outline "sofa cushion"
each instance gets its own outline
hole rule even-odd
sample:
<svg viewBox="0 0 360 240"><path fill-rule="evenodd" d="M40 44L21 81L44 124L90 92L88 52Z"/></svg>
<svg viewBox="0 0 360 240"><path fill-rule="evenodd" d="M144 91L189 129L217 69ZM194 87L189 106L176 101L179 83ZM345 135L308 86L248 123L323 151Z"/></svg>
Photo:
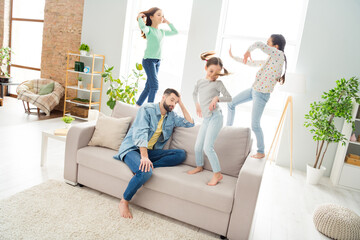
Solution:
<svg viewBox="0 0 360 240"><path fill-rule="evenodd" d="M251 132L249 128L231 127L227 126L222 128L215 142L214 148L218 156L220 163L222 173L232 176L237 177L242 166L251 148ZM197 125L192 128L175 128L172 136L172 140L169 147L171 149L183 149L187 152L187 157L184 163L194 167L196 166L195 159L195 153L194 148L200 125ZM204 161L205 163L204 168L207 170L212 171L211 164L204 153Z"/></svg>
<svg viewBox="0 0 360 240"><path fill-rule="evenodd" d="M213 173L209 171L205 170L197 174L190 175L186 172L193 167L183 164L173 167L163 167L154 169L152 176L149 181L144 184L144 187L156 191L173 196L177 198L185 200L220 211L227 213L231 212L233 204L233 201L237 178L225 175L224 176L220 183L215 186L208 186L207 183L211 180Z"/></svg>
<svg viewBox="0 0 360 240"><path fill-rule="evenodd" d="M187 174L187 171L193 167L183 164L173 167L163 167L154 169L153 174L149 181L143 187L156 191L170 195L180 199L186 200L195 203L224 212L229 213L232 208L233 201L237 178L225 175L222 181L215 186L208 186L207 183L212 177L213 173L206 170L200 173L192 175ZM122 161L116 160L112 157L116 152L107 148L87 146L78 150L77 157L78 164L82 165L87 167L123 180L128 182L133 176L133 174L129 167Z"/></svg>
<svg viewBox="0 0 360 240"><path fill-rule="evenodd" d="M42 85L39 90L38 95L45 95L50 93L53 92L54 88L54 82L44 85Z"/></svg>
<svg viewBox="0 0 360 240"><path fill-rule="evenodd" d="M115 106L112 112L111 117L117 118L130 117L132 118L130 125L130 127L135 118L138 110L138 108L133 105L128 104L118 101L117 101Z"/></svg>
<svg viewBox="0 0 360 240"><path fill-rule="evenodd" d="M91 139L88 145L91 146L100 146L109 148L118 151L121 144L126 135L129 128L130 123L133 119L130 117L119 118L109 117L100 112L98 119L96 123L95 130Z"/></svg>
<svg viewBox="0 0 360 240"><path fill-rule="evenodd" d="M125 181L129 181L132 178L133 174L127 165L122 161L116 160L112 158L116 153L116 151L107 148L99 147L88 146L78 150L77 155L77 163L87 167L110 175L121 179Z"/></svg>

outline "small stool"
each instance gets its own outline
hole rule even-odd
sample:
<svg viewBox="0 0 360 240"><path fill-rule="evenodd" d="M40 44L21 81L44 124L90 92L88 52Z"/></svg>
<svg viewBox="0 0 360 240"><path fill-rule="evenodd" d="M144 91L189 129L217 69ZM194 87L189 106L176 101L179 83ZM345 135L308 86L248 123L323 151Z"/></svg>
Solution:
<svg viewBox="0 0 360 240"><path fill-rule="evenodd" d="M318 207L314 212L313 217L313 221L317 230L328 237L338 240L347 239L360 240L360 217L356 213L351 210L344 207L333 204L325 204Z"/></svg>

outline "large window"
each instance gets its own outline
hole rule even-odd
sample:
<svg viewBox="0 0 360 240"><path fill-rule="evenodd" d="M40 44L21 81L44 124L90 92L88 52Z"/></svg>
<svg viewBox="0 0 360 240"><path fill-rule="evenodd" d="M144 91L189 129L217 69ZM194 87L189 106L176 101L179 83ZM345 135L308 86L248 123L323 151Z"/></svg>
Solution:
<svg viewBox="0 0 360 240"><path fill-rule="evenodd" d="M44 12L45 0L34 0L30 1L26 0L11 0L10 31L10 46L13 52L11 59L12 64L10 67L10 73L13 82L18 82L20 83L24 81L36 78L40 78L41 54L42 50L43 22L44 24ZM14 92L14 88L9 91Z"/></svg>
<svg viewBox="0 0 360 240"><path fill-rule="evenodd" d="M184 64L191 14L192 4L192 0L184 0L180 2L161 0L135 0L128 3L126 26L124 39L122 61L120 75L126 75L135 67L135 63L141 63L143 58L146 45L146 40L141 37L141 33L136 18L139 12L147 10L154 6L162 9L165 18L171 23L172 23L179 32L177 35L168 37L165 39L162 50L162 59L158 75L159 81L159 93L163 92L166 88L172 87L170 88L180 89L181 85L182 73ZM141 93L145 85L145 81L139 85L139 94ZM156 94L155 102L160 100L162 94ZM161 24L160 28L166 29L170 28L165 24Z"/></svg>
<svg viewBox="0 0 360 240"><path fill-rule="evenodd" d="M228 52L231 44L233 54L242 57L250 45L258 40L266 43L271 34L282 34L286 39L287 43L284 51L288 61L288 72L294 71L296 66L298 49L300 45L300 42L307 4L307 1L301 0L274 0L270 1L264 0L226 0L224 2L220 32L217 48L224 62L226 68L232 73L224 82L232 97L244 90L251 87L255 79L255 75L259 68L254 68L246 66L231 59ZM266 146L268 147L275 132L278 121L285 102L285 96L276 87L265 109L262 120L262 125L264 129ZM243 126L250 126L252 101L238 106L234 125ZM264 60L268 57L259 50L252 51L252 60Z"/></svg>

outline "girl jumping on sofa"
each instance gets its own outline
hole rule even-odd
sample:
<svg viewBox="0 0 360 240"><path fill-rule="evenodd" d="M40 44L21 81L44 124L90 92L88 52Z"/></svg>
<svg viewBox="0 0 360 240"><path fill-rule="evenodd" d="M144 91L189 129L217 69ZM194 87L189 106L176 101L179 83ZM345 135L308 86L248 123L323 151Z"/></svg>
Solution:
<svg viewBox="0 0 360 240"><path fill-rule="evenodd" d="M222 60L217 57L211 57L216 53L212 52L206 52L201 55L201 59L206 61L205 69L206 73L206 77L197 81L193 93L193 97L196 107L197 115L204 118L198 134L195 146L196 168L187 172L190 174L195 174L202 171L204 163L203 152L204 151L209 160L214 173L212 178L207 184L214 187L223 177L221 173L221 169L218 157L214 149L214 143L223 125L223 118L221 110L217 102L230 102L232 99L221 80L217 80L219 76L223 76L228 75L228 71L223 66ZM222 97L219 96L221 92ZM221 73L222 69L224 73Z"/></svg>
<svg viewBox="0 0 360 240"><path fill-rule="evenodd" d="M137 106L141 106L147 97L149 102L154 102L155 96L158 89L158 74L162 52L162 45L164 36L169 36L177 34L178 32L173 25L166 19L164 17L162 10L156 7L154 7L146 11L140 12L137 17L137 20L142 33L142 37L147 40L147 45L143 59L142 64L146 72L147 78L146 84L144 89L136 103ZM161 23L167 23L171 30L164 30L158 28Z"/></svg>
<svg viewBox="0 0 360 240"><path fill-rule="evenodd" d="M284 52L286 41L284 37L280 34L274 34L267 40L267 44L260 42L256 42L248 48L243 58L233 56L230 46L229 54L233 59L249 66L261 67L257 73L252 88L245 90L234 97L232 102L228 103L228 111L227 126L232 126L234 121L235 113L235 107L240 104L253 100L252 118L251 127L257 139L257 153L251 157L259 159L265 157L265 148L263 134L260 124L261 117L264 109L277 82L284 85L287 65L287 61ZM265 61L253 61L251 58L251 52L255 49L260 49L270 57ZM281 76L284 63L285 61L285 73Z"/></svg>

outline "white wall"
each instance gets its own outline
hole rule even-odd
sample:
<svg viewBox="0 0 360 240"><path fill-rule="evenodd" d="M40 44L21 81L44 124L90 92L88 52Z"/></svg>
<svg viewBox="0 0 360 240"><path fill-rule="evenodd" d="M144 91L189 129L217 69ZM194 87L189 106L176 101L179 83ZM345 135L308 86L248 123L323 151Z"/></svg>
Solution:
<svg viewBox="0 0 360 240"><path fill-rule="evenodd" d="M310 0L309 2L299 54L296 72L303 73L306 75L307 92L305 96L295 96L294 101L294 150L293 154L294 168L305 171L306 167L306 163L314 163L315 158L316 144L312 139L312 136L304 126L304 116L309 110L310 103L319 100L323 92L335 87L335 81L343 77L348 78L355 76L360 77L360 29L359 25L360 21L360 1L356 0ZM289 157L288 132L284 132L283 138L280 143L281 148L278 153L277 164L289 166ZM326 175L329 176L334 159L337 146L335 143L330 145L325 156L323 164L327 169ZM336 124L341 131L343 121L337 119ZM288 130L288 125L284 127Z"/></svg>
<svg viewBox="0 0 360 240"><path fill-rule="evenodd" d="M114 78L119 76L122 47L125 23L125 19L127 4L127 0L105 0L101 1L95 0L85 0L81 41L88 44L94 53L105 55L105 63L110 66L114 66L113 74ZM110 116L111 110L106 104L108 98L106 92L109 84L103 84L101 111L102 112Z"/></svg>
<svg viewBox="0 0 360 240"><path fill-rule="evenodd" d="M200 54L206 51L215 50L220 18L222 4L222 0L194 0L188 37L188 41L185 59L184 70L182 81L181 90L182 99L190 113L195 113L195 106L193 102L192 93L193 88L197 80L205 76L205 62L200 59Z"/></svg>

